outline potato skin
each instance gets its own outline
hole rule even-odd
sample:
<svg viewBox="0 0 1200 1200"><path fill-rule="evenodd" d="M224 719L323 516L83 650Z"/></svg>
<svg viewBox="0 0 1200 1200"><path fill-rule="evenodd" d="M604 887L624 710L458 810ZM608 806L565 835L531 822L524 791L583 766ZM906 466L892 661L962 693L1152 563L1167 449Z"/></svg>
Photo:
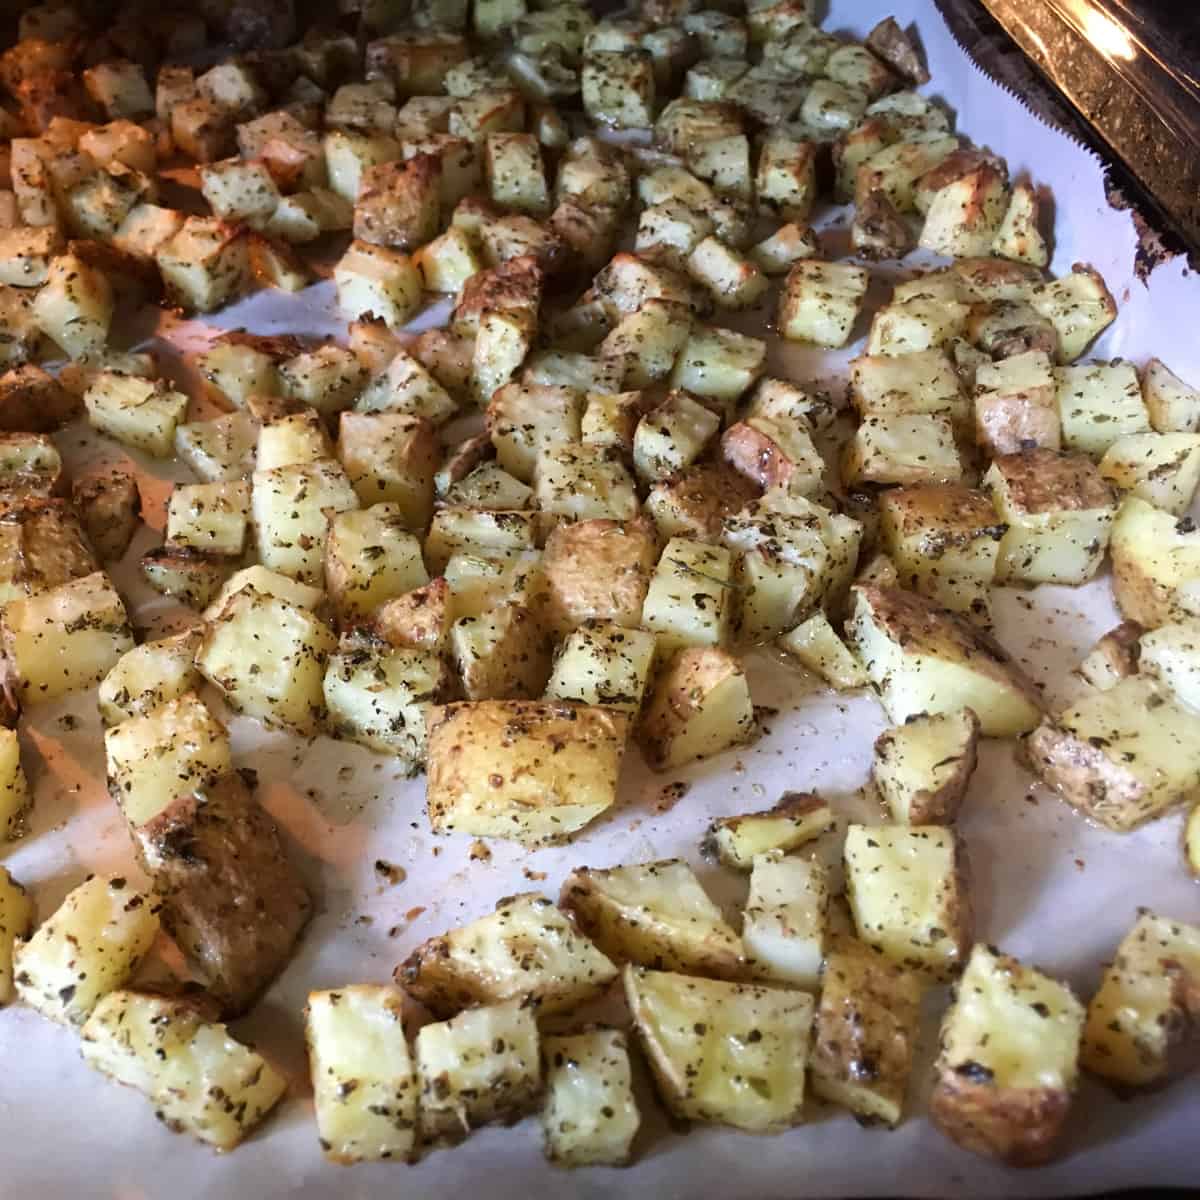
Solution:
<svg viewBox="0 0 1200 1200"><path fill-rule="evenodd" d="M310 896L284 854L276 825L255 799L242 774L228 774L209 787L177 798L157 816L134 831L139 851L162 903L161 918L210 993L220 1001L222 1014L231 1017L245 1011L285 965L312 911Z"/></svg>
<svg viewBox="0 0 1200 1200"><path fill-rule="evenodd" d="M1062 1089L997 1088L986 1082L974 1080L945 1067L938 1075L930 1100L930 1117L936 1127L963 1148L984 1156L998 1159L1010 1166L1031 1167L1046 1163L1054 1157L1057 1141L1070 1107L1070 1094Z"/></svg>

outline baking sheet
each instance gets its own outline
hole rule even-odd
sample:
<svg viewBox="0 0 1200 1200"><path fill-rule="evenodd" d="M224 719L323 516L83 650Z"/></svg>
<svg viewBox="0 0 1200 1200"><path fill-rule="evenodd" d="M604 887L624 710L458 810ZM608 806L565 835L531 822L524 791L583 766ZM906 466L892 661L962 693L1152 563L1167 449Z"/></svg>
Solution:
<svg viewBox="0 0 1200 1200"><path fill-rule="evenodd" d="M842 821L879 818L865 786L872 740L886 722L871 696L836 696L765 653L751 659L754 700L777 711L756 745L658 777L629 753L618 808L566 846L531 853L493 841L489 861L470 860L470 837L433 838L423 814L423 780L406 781L391 761L324 738L310 744L230 718L236 760L259 770L262 800L282 826L320 901L319 913L288 971L236 1034L253 1041L292 1078L290 1097L255 1137L228 1157L160 1128L142 1096L108 1082L81 1063L74 1035L15 1005L0 1014L0 1197L82 1195L127 1200L149 1197L366 1197L392 1190L433 1197L486 1187L489 1197L721 1196L729 1200L811 1196L1057 1196L1137 1185L1195 1184L1200 1077L1126 1104L1086 1079L1075 1106L1062 1162L1036 1171L1011 1171L970 1156L933 1131L922 1114L943 992L934 990L906 1122L897 1131L863 1130L844 1112L810 1103L808 1124L779 1137L759 1138L711 1128L671 1131L641 1079L645 1119L633 1168L560 1171L542 1161L536 1120L480 1132L458 1149L430 1153L421 1164L335 1168L319 1158L303 1053L302 1008L308 989L383 979L420 940L489 911L500 896L536 888L554 895L568 869L682 855L734 916L746 885L698 859L697 844L710 816L765 807L787 789L817 789L829 797ZM1013 764L1010 743L986 744L960 824L970 849L979 936L1068 979L1086 999L1107 958L1143 903L1185 920L1200 920L1200 893L1181 865L1179 813L1123 837L1091 828ZM917 24L934 77L929 89L956 110L960 130L1006 157L1015 178L1027 176L1053 197L1056 273L1088 260L1103 273L1122 309L1095 356L1162 357L1184 377L1200 381L1200 350L1191 328L1200 290L1178 259L1157 269L1145 287L1132 276L1136 237L1128 215L1108 208L1096 159L1044 125L975 69L954 44L931 3L834 2L826 27L862 35L884 14ZM41 918L90 870L136 874L123 824L105 791L101 729L91 693L35 710L22 727L24 758L37 796L31 835L4 854L4 864L34 891ZM1106 580L1085 588L998 593L998 634L1058 704L1079 688L1069 673L1093 640L1118 620ZM139 581L134 563L161 536L161 503L181 470L134 457L154 530L143 529L115 576L140 625L165 629L173 610ZM294 298L260 295L219 315L212 325L329 334L341 331L327 283ZM774 344L772 368L803 380L830 375L845 360ZM74 428L59 438L69 460L127 456ZM407 879L392 886L373 867L378 858L405 868ZM180 346L204 339L205 328L187 324L168 331ZM827 238L832 247L844 236L834 212ZM677 780L689 784L681 799L663 789Z"/></svg>

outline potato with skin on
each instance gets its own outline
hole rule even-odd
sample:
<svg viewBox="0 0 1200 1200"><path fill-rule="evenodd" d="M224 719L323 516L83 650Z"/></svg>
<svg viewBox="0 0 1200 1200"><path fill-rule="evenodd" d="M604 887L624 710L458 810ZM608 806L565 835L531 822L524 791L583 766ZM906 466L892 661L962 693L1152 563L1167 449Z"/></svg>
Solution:
<svg viewBox="0 0 1200 1200"><path fill-rule="evenodd" d="M52 433L79 415L81 408L80 400L40 367L27 363L4 371L0 376L0 431L7 433ZM19 344L24 338L14 321L7 327L12 339L7 348ZM6 344L0 340L0 366L3 366ZM0 297L0 319L12 315L4 312Z"/></svg>
<svg viewBox="0 0 1200 1200"><path fill-rule="evenodd" d="M844 852L847 896L859 937L895 963L943 981L954 977L961 969L972 944L973 918L966 847L956 830L938 825L921 825L869 827L851 824L847 830Z"/></svg>
<svg viewBox="0 0 1200 1200"><path fill-rule="evenodd" d="M272 724L311 734L319 727L325 712L322 683L327 658L336 650L337 640L331 629L313 613L282 597L265 594L249 584L228 598L210 622L196 656L196 665L205 678L219 688L226 702L235 710Z"/></svg>
<svg viewBox="0 0 1200 1200"><path fill-rule="evenodd" d="M780 335L787 340L809 342L828 348L837 348L846 344L864 300L869 280L869 273L863 268L847 264L806 260L797 263L788 274L780 301L777 321Z"/></svg>
<svg viewBox="0 0 1200 1200"><path fill-rule="evenodd" d="M1143 371L1141 382L1143 399L1148 412L1152 428L1158 432L1200 432L1200 393L1180 379L1158 358L1149 361Z"/></svg>
<svg viewBox="0 0 1200 1200"><path fill-rule="evenodd" d="M388 985L360 984L309 993L305 1011L305 1032L319 1138L324 1157L341 1165L378 1161L410 1161L416 1146L418 1091L416 1075L404 1028L404 995L399 989Z"/></svg>
<svg viewBox="0 0 1200 1200"><path fill-rule="evenodd" d="M981 733L988 737L1008 737L1034 729L1043 715L1043 703L1038 689L992 638L963 619L910 592L897 588L858 584L851 593L851 613L846 626L847 639L864 666L890 719L898 725L921 713L938 714L969 707L979 716Z"/></svg>
<svg viewBox="0 0 1200 1200"><path fill-rule="evenodd" d="M590 622L569 634L559 648L545 692L545 698L587 704L609 705L634 715L640 708L656 654L656 637L651 633L607 622Z"/></svg>
<svg viewBox="0 0 1200 1200"><path fill-rule="evenodd" d="M1077 673L1097 690L1107 690L1120 680L1139 672L1140 639L1146 630L1136 621L1124 621L1100 637L1077 668Z"/></svg>
<svg viewBox="0 0 1200 1200"><path fill-rule="evenodd" d="M52 701L72 692L88 688L99 682L124 653L133 647L133 639L123 601L104 572L98 571L23 599L12 599L5 605L0 622L0 642L16 680L16 689L23 705Z"/></svg>
<svg viewBox="0 0 1200 1200"><path fill-rule="evenodd" d="M166 702L178 699L198 689L202 680L193 662L202 634L202 627L196 626L164 638L143 643L126 652L105 676L98 689L98 705L104 724L112 726L134 717L144 716Z"/></svg>
<svg viewBox="0 0 1200 1200"><path fill-rule="evenodd" d="M574 869L564 882L558 903L602 952L614 960L691 974L704 974L728 979L739 978L745 973L742 942L704 890L691 868L679 858L601 869L583 867Z"/></svg>
<svg viewBox="0 0 1200 1200"><path fill-rule="evenodd" d="M530 847L561 842L612 806L629 724L628 715L605 706L578 706L555 701L491 700L435 706L429 714L427 806L433 832L508 837Z"/></svg>
<svg viewBox="0 0 1200 1200"><path fill-rule="evenodd" d="M121 987L133 975L159 932L157 909L149 896L131 887L124 877L92 876L69 892L57 910L13 953L13 978L19 999L47 1018L69 1026L81 1026L103 996Z"/></svg>
<svg viewBox="0 0 1200 1200"><path fill-rule="evenodd" d="M727 463L759 488L765 489L777 485L786 485L797 491L812 493L821 489L823 482L824 462L812 441L811 431L806 420L790 421L750 415L726 429L721 438L721 454Z"/></svg>
<svg viewBox="0 0 1200 1200"><path fill-rule="evenodd" d="M88 575L95 571L98 565L80 522L67 502L58 499L34 497L26 498L15 497L10 501L0 500L0 592L0 605L12 599L31 597Z"/></svg>
<svg viewBox="0 0 1200 1200"><path fill-rule="evenodd" d="M717 818L709 826L701 845L702 853L737 871L750 872L754 866L756 857L773 851L790 852L834 829L834 816L828 803L815 793L787 792L773 808L758 812Z"/></svg>
<svg viewBox="0 0 1200 1200"><path fill-rule="evenodd" d="M441 160L436 155L420 154L401 162L384 162L364 169L354 205L354 237L358 240L403 250L412 250L436 237L440 210Z"/></svg>
<svg viewBox="0 0 1200 1200"><path fill-rule="evenodd" d="M809 1065L813 1093L852 1112L859 1124L896 1127L901 1121L919 1033L920 1007L923 985L920 976L893 963L866 944L845 936L833 939L822 974L822 989L815 1019Z"/></svg>
<svg viewBox="0 0 1200 1200"><path fill-rule="evenodd" d="M546 593L544 617L551 632L560 638L589 621L601 620L632 629L640 625L649 586L659 555L659 543L654 528L645 517L626 522L598 519L558 525L547 538L543 563Z"/></svg>
<svg viewBox="0 0 1200 1200"><path fill-rule="evenodd" d="M743 915L743 938L750 974L755 978L817 992L830 928L830 892L827 868L820 862L784 854L780 849L755 855L751 870L749 891Z"/></svg>
<svg viewBox="0 0 1200 1200"><path fill-rule="evenodd" d="M646 498L644 511L653 521L661 538L683 537L695 541L718 543L723 533L725 521L756 499L756 490L750 481L723 463L698 463L653 484Z"/></svg>
<svg viewBox="0 0 1200 1200"><path fill-rule="evenodd" d="M1200 433L1138 433L1119 437L1106 451L1099 465L1099 474L1122 493L1134 495L1177 517L1182 517L1188 512L1200 484Z"/></svg>
<svg viewBox="0 0 1200 1200"><path fill-rule="evenodd" d="M202 1006L191 1000L125 990L111 992L98 1003L81 1031L81 1050L85 1061L113 1079L145 1094L171 1130L189 1133L220 1150L233 1150L268 1114L286 1092L286 1080L257 1053L234 1040L223 1025L208 1020Z"/></svg>
<svg viewBox="0 0 1200 1200"><path fill-rule="evenodd" d="M538 1032L533 1013L517 1000L466 1010L452 1019L422 1027L415 1040L415 1056L419 1086L418 1127L422 1143L453 1143L468 1135L474 1129L492 1122L511 1123L535 1108L543 1091Z"/></svg>
<svg viewBox="0 0 1200 1200"><path fill-rule="evenodd" d="M184 786L152 816L132 828L139 859L150 876L163 926L183 952L209 994L219 1002L223 1016L232 1017L245 1012L286 965L312 910L311 898L283 851L276 825L259 804L241 773L230 772L198 786Z"/></svg>
<svg viewBox="0 0 1200 1200"><path fill-rule="evenodd" d="M658 1094L677 1118L724 1124L751 1133L777 1133L802 1121L805 1078L814 1003L807 993L787 989L696 978L628 965L624 973L625 991L639 1041L653 1069Z"/></svg>
<svg viewBox="0 0 1200 1200"><path fill-rule="evenodd" d="M1113 524L1110 542L1113 570L1113 589L1121 614L1147 627L1152 627L1200 613L1200 591L1195 582L1200 573L1200 534L1190 516L1180 519L1149 504L1138 497L1130 496L1123 501Z"/></svg>
<svg viewBox="0 0 1200 1200"><path fill-rule="evenodd" d="M625 1033L616 1029L596 1028L573 1034L550 1036L542 1038L543 1069L546 1077L546 1098L541 1117L544 1153L549 1160L565 1167L600 1165L620 1166L629 1162L640 1118L632 1087L632 1075Z"/></svg>
<svg viewBox="0 0 1200 1200"><path fill-rule="evenodd" d="M982 362L975 372L975 436L977 444L991 457L1015 453L1034 448L1059 450L1062 443L1062 425L1058 402L1058 387L1052 362L1045 350L1033 349L995 363Z"/></svg>
<svg viewBox="0 0 1200 1200"><path fill-rule="evenodd" d="M0 866L0 1007L9 1004L14 997L13 976L13 959L15 950L27 939L33 928L34 909L32 900L23 886L4 868Z"/></svg>
<svg viewBox="0 0 1200 1200"><path fill-rule="evenodd" d="M941 1025L941 1050L935 1068L935 1082L929 1111L935 1127L965 1149L1013 1166L1037 1166L1054 1158L1077 1083L1079 1045L1085 1010L1067 986L983 944L976 945Z"/></svg>
<svg viewBox="0 0 1200 1200"><path fill-rule="evenodd" d="M1118 1090L1149 1088L1162 1085L1190 1066L1197 1037L1196 1018L1200 1011L1200 927L1160 916L1142 907L1136 921L1117 948L1116 953L1088 1007L1079 1064Z"/></svg>
<svg viewBox="0 0 1200 1200"><path fill-rule="evenodd" d="M446 1018L466 1008L518 999L540 1017L568 1011L601 994L617 976L618 970L570 921L548 897L531 892L501 899L493 912L422 943L395 969L395 981L437 1017Z"/></svg>
<svg viewBox="0 0 1200 1200"><path fill-rule="evenodd" d="M990 493L997 515L1007 528L1000 542L995 577L997 583L1044 583L1081 584L1094 576L1102 562L1116 517L1116 500L1110 487L1087 457L1036 449L996 458L983 479L983 489Z"/></svg>
<svg viewBox="0 0 1200 1200"><path fill-rule="evenodd" d="M735 657L716 646L701 646L682 649L666 665L655 682L638 727L638 739L650 768L661 771L715 755L752 739L758 729L745 672Z"/></svg>
<svg viewBox="0 0 1200 1200"><path fill-rule="evenodd" d="M426 585L384 603L375 614L372 626L373 632L389 645L398 648L420 649L443 653L447 647L451 622L451 601L450 588L445 578L437 577Z"/></svg>
<svg viewBox="0 0 1200 1200"><path fill-rule="evenodd" d="M463 694L467 700L502 699L535 699L543 695L552 667L553 644L535 613L520 604L503 603L481 615L463 617L456 621L450 631L450 650L462 682Z"/></svg>
<svg viewBox="0 0 1200 1200"><path fill-rule="evenodd" d="M1093 691L1062 712L1046 717L1025 741L1025 758L1039 777L1062 796L1065 801L1105 827L1120 832L1131 830L1190 797L1200 784L1200 748L1195 737L1196 714L1179 703L1157 680L1141 674L1120 679L1108 690Z"/></svg>
<svg viewBox="0 0 1200 1200"><path fill-rule="evenodd" d="M954 712L916 715L901 725L884 732L875 741L872 777L893 822L902 825L950 825L954 823L976 765L980 726L979 718L969 707Z"/></svg>

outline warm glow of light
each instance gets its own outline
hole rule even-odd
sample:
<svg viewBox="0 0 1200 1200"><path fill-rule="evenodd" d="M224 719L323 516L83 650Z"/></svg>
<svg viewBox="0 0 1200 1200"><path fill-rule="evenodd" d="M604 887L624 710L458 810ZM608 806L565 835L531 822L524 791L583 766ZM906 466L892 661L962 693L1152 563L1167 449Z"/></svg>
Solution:
<svg viewBox="0 0 1200 1200"><path fill-rule="evenodd" d="M1067 7L1078 22L1082 35L1106 58L1118 58L1132 62L1137 56L1137 47L1126 31L1110 17L1093 6L1090 0L1068 0Z"/></svg>

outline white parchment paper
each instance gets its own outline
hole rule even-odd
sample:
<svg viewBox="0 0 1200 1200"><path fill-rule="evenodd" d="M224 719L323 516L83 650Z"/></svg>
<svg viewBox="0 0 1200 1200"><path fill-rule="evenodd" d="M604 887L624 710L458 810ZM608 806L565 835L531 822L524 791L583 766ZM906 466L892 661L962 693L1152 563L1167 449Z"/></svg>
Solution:
<svg viewBox="0 0 1200 1200"><path fill-rule="evenodd" d="M145 1099L94 1074L80 1060L74 1035L15 1005L0 1013L0 1197L195 1200L200 1197L363 1197L381 1195L598 1198L616 1196L767 1198L814 1196L1057 1196L1136 1185L1196 1184L1200 1160L1192 1142L1200 1115L1200 1077L1125 1104L1084 1080L1061 1163L1018 1173L969 1156L933 1131L922 1113L943 993L934 991L907 1120L897 1131L862 1130L844 1113L812 1103L808 1125L765 1139L699 1126L685 1136L669 1130L642 1079L645 1121L633 1167L562 1172L543 1163L536 1122L480 1132L459 1148L430 1154L421 1164L336 1168L321 1161L309 1098L302 1035L302 1007L308 989L383 979L420 940L489 911L502 895L538 888L554 896L567 869L682 855L735 916L745 884L699 861L697 845L710 816L765 807L787 789L820 789L845 821L880 819L865 792L873 740L886 721L871 696L833 696L801 672L762 655L751 663L755 702L779 709L756 746L658 778L629 753L618 808L566 847L530 853L496 841L489 861L471 861L469 837L433 838L423 813L423 780L405 781L391 761L324 738L308 743L231 718L236 761L258 769L262 800L280 823L319 899L319 912L293 963L254 1014L235 1028L287 1071L294 1086L280 1111L244 1146L225 1158L158 1126ZM1103 964L1143 903L1185 920L1200 920L1200 893L1182 867L1178 813L1124 837L1093 829L1014 766L1010 744L986 744L960 824L970 849L979 936L1066 978L1087 999ZM1089 260L1106 277L1122 312L1094 354L1163 358L1184 377L1200 381L1200 347L1192 329L1200 290L1179 259L1159 268L1145 287L1132 274L1136 236L1128 216L1107 207L1098 161L1039 121L974 68L950 38L933 6L916 0L838 0L826 25L861 35L888 12L920 30L934 79L929 89L955 109L961 131L1007 158L1012 172L1048 189L1056 209L1054 270ZM4 864L34 892L41 918L90 870L134 873L127 834L104 788L103 740L92 693L34 711L22 727L23 751L37 798L30 837L4 853ZM1106 579L1086 588L999 594L998 635L1059 703L1079 688L1069 673L1093 640L1118 620ZM325 283L297 297L257 296L220 315L213 325L336 335L342 330ZM136 459L150 520L115 575L140 624L162 629L171 609L138 580L135 561L161 537L161 504L180 469ZM844 361L775 345L771 369L803 380L828 374ZM69 459L127 456L74 428L60 437ZM391 886L373 869L377 858L404 867L407 879ZM204 329L185 325L169 332L181 346L203 338ZM662 788L678 779L691 785L672 806Z"/></svg>

